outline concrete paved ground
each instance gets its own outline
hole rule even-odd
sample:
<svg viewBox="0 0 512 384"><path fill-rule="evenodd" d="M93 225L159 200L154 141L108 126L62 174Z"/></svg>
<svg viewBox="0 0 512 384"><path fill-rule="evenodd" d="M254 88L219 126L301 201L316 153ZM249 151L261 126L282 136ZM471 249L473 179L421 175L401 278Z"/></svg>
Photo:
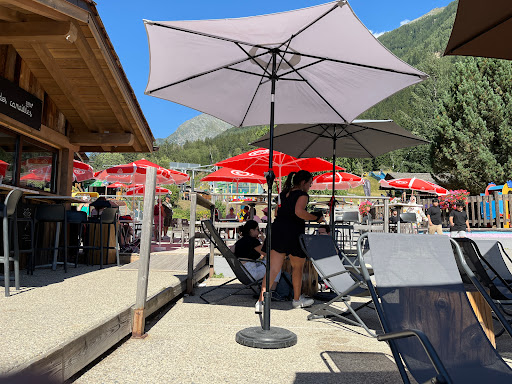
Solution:
<svg viewBox="0 0 512 384"><path fill-rule="evenodd" d="M1 331L0 344L0 375L7 373L28 362L67 342L110 319L125 309L131 307L135 302L138 270L122 270L114 265L100 270L98 266L89 266L79 265L79 267L70 266L65 274L61 265L55 272L49 269L36 269L33 275L26 275L24 270L21 274L22 289L9 297L3 297L3 283L0 288L0 327ZM186 277L186 272L176 272L150 271L148 286L148 298L170 286L176 285ZM208 249L202 247L196 254L205 255ZM174 254L188 252L178 249ZM173 252L168 252L169 257L173 257Z"/></svg>
<svg viewBox="0 0 512 384"><path fill-rule="evenodd" d="M377 384L402 382L387 345L368 336L362 328L324 319L310 321L306 319L308 312L303 309L291 309L291 302L274 302L270 325L287 329L297 334L299 342L293 347L275 350L254 349L236 344L235 337L237 332L248 327L260 326L260 317L254 314L253 306L255 299L250 295L231 296L217 305L205 305L197 296L185 297L147 327L148 337L142 340L130 339L73 382L80 384L111 383L286 383L302 384L309 383L368 383ZM512 340L504 336L498 339L498 348L503 356L512 362ZM373 329L380 327L374 309L363 309L360 313L364 321ZM208 285L220 284L227 279L209 279Z"/></svg>

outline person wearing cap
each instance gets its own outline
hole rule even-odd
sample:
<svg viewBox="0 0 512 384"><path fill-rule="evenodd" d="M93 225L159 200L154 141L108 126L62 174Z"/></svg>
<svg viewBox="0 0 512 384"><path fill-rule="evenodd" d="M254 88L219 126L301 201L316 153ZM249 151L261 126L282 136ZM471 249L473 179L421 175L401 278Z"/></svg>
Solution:
<svg viewBox="0 0 512 384"><path fill-rule="evenodd" d="M171 201L171 196L172 195L168 194L164 196L164 201L162 202L162 206L164 211L163 230L163 236L167 236L167 234L169 229L172 225L173 211Z"/></svg>
<svg viewBox="0 0 512 384"><path fill-rule="evenodd" d="M466 233L465 228L468 232L472 231L469 225L468 217L464 209L465 203L459 200L456 204L456 208L450 212L449 218L450 228L450 237L454 238L461 237L466 237Z"/></svg>
<svg viewBox="0 0 512 384"><path fill-rule="evenodd" d="M439 199L433 199L431 208L430 206L426 213L428 220L428 234L443 234L442 229L442 223L441 210L439 207Z"/></svg>

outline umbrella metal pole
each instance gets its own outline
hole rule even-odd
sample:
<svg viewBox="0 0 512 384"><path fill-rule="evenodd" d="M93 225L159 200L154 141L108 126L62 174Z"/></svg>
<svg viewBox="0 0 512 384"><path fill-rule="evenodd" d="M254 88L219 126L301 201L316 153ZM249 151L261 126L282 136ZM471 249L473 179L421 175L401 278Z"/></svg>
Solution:
<svg viewBox="0 0 512 384"><path fill-rule="evenodd" d="M334 240L336 240L335 229L335 215L334 217L335 211L335 184L336 166L335 162L336 158L336 127L334 124L333 139L333 158L332 163L333 161L332 182L332 197L330 211L330 218L331 234Z"/></svg>
<svg viewBox="0 0 512 384"><path fill-rule="evenodd" d="M270 121L269 169L266 175L268 188L267 195L268 210L267 221L266 246L266 256L267 258L265 280L266 284L266 292L264 293L263 312L263 322L262 327L252 327L239 331L236 335L236 341L240 344L251 347L265 349L273 349L289 347L297 344L297 336L292 332L283 328L274 327L270 328L270 304L271 306L270 275L271 231L272 216L271 212L272 200L272 189L275 176L273 169L273 141L274 123L275 101L275 85L277 78L277 71L276 64L277 54L276 50L271 50L272 57L271 96Z"/></svg>

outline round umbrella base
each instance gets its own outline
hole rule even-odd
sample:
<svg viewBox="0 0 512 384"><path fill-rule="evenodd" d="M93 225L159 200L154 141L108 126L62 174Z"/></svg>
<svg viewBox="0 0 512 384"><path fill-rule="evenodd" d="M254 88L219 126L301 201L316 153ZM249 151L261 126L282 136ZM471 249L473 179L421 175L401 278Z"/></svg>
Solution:
<svg viewBox="0 0 512 384"><path fill-rule="evenodd" d="M283 328L275 327L270 328L270 330L264 330L260 327L250 327L239 331L236 335L236 342L242 345L255 348L264 349L277 349L291 347L297 343L297 335L290 331Z"/></svg>

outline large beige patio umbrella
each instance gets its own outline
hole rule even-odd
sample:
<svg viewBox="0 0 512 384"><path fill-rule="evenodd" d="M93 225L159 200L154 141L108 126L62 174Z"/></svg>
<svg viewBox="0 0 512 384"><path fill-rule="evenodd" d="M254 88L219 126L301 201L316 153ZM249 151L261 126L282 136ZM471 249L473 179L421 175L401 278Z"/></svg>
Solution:
<svg viewBox="0 0 512 384"><path fill-rule="evenodd" d="M236 126L270 125L271 138L275 123L348 123L364 111L383 99L408 86L423 80L428 76L394 56L372 35L356 16L346 1L337 1L299 10L247 18L191 21L145 21L150 50L150 71L146 94L178 103L214 116ZM263 330L260 338L247 337L248 345L264 348L275 348L278 344L289 346L295 344L292 339L277 341L282 335L270 330L270 293L265 295ZM267 175L268 189L268 203L270 212L272 186L275 176L272 170L273 147L271 142ZM269 236L267 240L269 255L271 240ZM271 222L267 227L270 235Z"/></svg>
<svg viewBox="0 0 512 384"><path fill-rule="evenodd" d="M455 20L449 41L445 50L445 55L457 55L487 57L512 60L512 46L509 39L512 37L512 1L508 0L495 0L484 2L480 0L459 0L457 12Z"/></svg>

